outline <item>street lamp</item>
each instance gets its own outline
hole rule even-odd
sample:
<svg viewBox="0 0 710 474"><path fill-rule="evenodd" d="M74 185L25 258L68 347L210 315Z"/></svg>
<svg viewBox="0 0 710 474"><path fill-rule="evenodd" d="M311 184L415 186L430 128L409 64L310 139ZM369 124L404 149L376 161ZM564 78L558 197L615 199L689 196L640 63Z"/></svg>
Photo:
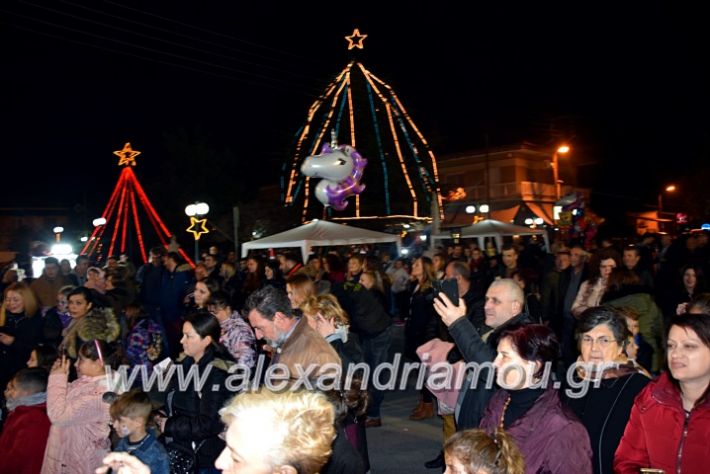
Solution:
<svg viewBox="0 0 710 474"><path fill-rule="evenodd" d="M195 262L199 261L199 240L202 234L208 233L209 231L206 226L207 219L202 219L200 218L208 214L209 210L209 205L202 202L196 202L185 207L185 213L190 219L190 227L187 228L187 231L192 233L194 238L194 248Z"/></svg>
<svg viewBox="0 0 710 474"><path fill-rule="evenodd" d="M64 231L64 228L60 226L57 226L53 228L53 231L55 235L55 239L58 244L61 240L61 233L65 232Z"/></svg>
<svg viewBox="0 0 710 474"><path fill-rule="evenodd" d="M658 210L659 218L662 211L662 209L663 191L658 194ZM676 186L671 184L665 187L664 191L670 193L675 192L677 188L676 187Z"/></svg>
<svg viewBox="0 0 710 474"><path fill-rule="evenodd" d="M559 154L566 154L570 151L570 147L567 145L560 145L556 150L553 156L552 169L553 167L553 176L555 187L556 201L559 201L561 196L561 186L559 178Z"/></svg>

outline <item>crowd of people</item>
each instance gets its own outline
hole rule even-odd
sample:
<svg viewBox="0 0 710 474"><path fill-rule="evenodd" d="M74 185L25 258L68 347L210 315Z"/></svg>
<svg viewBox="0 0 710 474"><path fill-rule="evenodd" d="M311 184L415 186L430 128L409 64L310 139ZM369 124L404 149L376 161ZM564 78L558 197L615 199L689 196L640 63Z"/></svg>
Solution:
<svg viewBox="0 0 710 474"><path fill-rule="evenodd" d="M442 417L442 450L425 467L460 473L637 473L642 467L687 473L703 472L710 449L704 441L710 433L710 300L704 277L710 264L707 234L650 236L627 246L604 242L594 250L558 243L547 253L535 242L508 244L497 250L461 244L429 251L408 260L362 247L312 256L305 262L295 253L253 254L241 261L212 247L192 269L177 254L158 247L151 249L149 262L137 268L126 257L111 257L100 264L80 255L74 267L48 256L41 276L20 281L13 267L3 272L0 317L0 384L5 387L0 442L0 473L127 472L230 472L363 473L371 470L366 431L383 426L381 407L386 393L352 367L373 369L392 359L393 333L403 332L405 361L444 362L460 374L463 383L445 391L431 383L422 385L411 421ZM284 369L282 389L272 389L259 367ZM332 376L331 388L304 389L303 380ZM117 383L117 367L144 369L127 383ZM229 376L246 370L249 384L234 388ZM188 373L198 374L200 386L182 383ZM167 375L164 384L145 385L156 374Z"/></svg>

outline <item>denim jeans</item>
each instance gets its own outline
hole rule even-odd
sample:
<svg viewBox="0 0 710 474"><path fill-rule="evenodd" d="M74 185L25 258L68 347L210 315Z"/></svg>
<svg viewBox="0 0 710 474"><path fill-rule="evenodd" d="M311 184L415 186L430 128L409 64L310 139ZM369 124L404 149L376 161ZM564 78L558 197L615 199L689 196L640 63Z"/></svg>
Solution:
<svg viewBox="0 0 710 474"><path fill-rule="evenodd" d="M392 326L390 326L380 333L372 337L368 336L361 338L362 351L366 362L370 368L372 376L376 367L380 364L388 361L390 347L392 340ZM380 407L384 397L384 392L380 390L375 390L372 379L369 381L371 396L371 402L366 415L371 418L380 418Z"/></svg>

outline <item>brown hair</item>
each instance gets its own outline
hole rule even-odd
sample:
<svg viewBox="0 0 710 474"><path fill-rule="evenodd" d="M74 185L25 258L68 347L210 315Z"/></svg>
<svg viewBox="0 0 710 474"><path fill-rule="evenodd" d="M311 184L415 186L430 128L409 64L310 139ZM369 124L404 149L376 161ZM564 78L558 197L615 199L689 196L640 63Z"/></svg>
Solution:
<svg viewBox="0 0 710 474"><path fill-rule="evenodd" d="M139 390L133 390L122 394L112 403L109 409L110 415L113 420L117 420L121 417L125 417L133 419L140 419L147 423L150 417L152 409L151 401L146 393Z"/></svg>
<svg viewBox="0 0 710 474"><path fill-rule="evenodd" d="M316 295L316 290L312 279L307 275L303 273L297 273L286 279L286 284L290 286L293 292L304 302L310 297Z"/></svg>
<svg viewBox="0 0 710 474"><path fill-rule="evenodd" d="M496 430L491 437L485 431L477 429L459 431L446 441L443 448L448 462L450 457L454 457L463 464L467 473L474 474L482 471L488 474L521 474L525 472L523 456L509 434L501 430Z"/></svg>
<svg viewBox="0 0 710 474"><path fill-rule="evenodd" d="M328 321L333 321L336 327L345 326L349 325L349 319L347 315L340 305L336 297L331 294L326 294L315 297L314 295L303 303L301 308L303 312L307 317L314 318L318 312Z"/></svg>

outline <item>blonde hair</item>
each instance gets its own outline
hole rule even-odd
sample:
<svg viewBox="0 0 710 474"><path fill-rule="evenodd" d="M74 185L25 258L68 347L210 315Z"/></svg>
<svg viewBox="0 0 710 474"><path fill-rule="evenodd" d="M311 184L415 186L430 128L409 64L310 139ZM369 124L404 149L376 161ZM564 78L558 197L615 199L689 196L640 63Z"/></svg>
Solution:
<svg viewBox="0 0 710 474"><path fill-rule="evenodd" d="M257 425L265 427L267 433L261 441L268 446L264 451L266 457L263 461L269 465L272 470L282 466L293 466L299 474L316 474L324 466L332 452L331 446L336 434L334 426L335 411L333 406L322 393L301 391L276 393L265 390L257 392L245 392L235 397L219 412L224 424L228 426L240 419L245 421L244 426L251 425L250 421ZM254 431L250 436L259 436L258 431Z"/></svg>
<svg viewBox="0 0 710 474"><path fill-rule="evenodd" d="M326 294L315 297L314 295L303 303L301 308L304 314L310 318L315 318L319 312L327 321L333 321L336 327L346 326L349 325L349 319L347 315L340 305L336 297L331 294Z"/></svg>
<svg viewBox="0 0 710 474"><path fill-rule="evenodd" d="M505 474L524 474L525 469L523 456L510 435L501 430L496 430L492 437L484 431L477 428L456 433L448 439L444 445L444 452L448 462L450 457L456 458L466 468L466 473Z"/></svg>
<svg viewBox="0 0 710 474"><path fill-rule="evenodd" d="M28 285L22 282L18 282L10 285L4 290L4 300L1 308L0 309L0 326L4 326L6 322L6 311L7 313L6 305L7 295L11 290L19 294L23 301L24 307L24 312L27 317L32 317L36 315L38 307L38 303L35 294Z"/></svg>

